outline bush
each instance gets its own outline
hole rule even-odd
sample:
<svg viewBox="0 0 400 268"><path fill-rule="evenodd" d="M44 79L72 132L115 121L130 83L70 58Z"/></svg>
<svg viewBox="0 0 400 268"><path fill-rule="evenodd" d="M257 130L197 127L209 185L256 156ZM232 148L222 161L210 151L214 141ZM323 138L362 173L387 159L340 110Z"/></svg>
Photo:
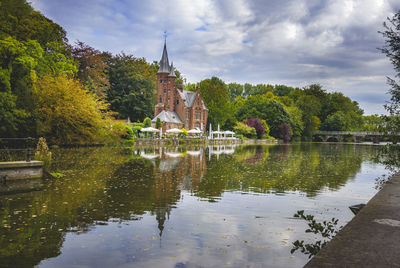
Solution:
<svg viewBox="0 0 400 268"><path fill-rule="evenodd" d="M256 131L257 138L260 138L264 135L265 131L265 127L263 122L258 118L249 118L251 119L247 119L244 123L249 126L254 128Z"/></svg>
<svg viewBox="0 0 400 268"><path fill-rule="evenodd" d="M238 135L242 135L248 138L252 138L256 137L257 133L256 134L256 129L245 124L246 123L239 122L235 125L234 130Z"/></svg>
<svg viewBox="0 0 400 268"><path fill-rule="evenodd" d="M143 122L143 126L144 128L151 127L152 123L150 118L148 117L146 117Z"/></svg>

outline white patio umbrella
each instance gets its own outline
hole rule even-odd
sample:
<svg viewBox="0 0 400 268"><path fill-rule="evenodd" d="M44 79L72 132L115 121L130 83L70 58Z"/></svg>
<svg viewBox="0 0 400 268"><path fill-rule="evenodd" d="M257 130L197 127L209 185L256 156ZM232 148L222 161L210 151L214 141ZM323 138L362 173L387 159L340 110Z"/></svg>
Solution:
<svg viewBox="0 0 400 268"><path fill-rule="evenodd" d="M157 129L152 127L146 127L148 128L143 128L139 130L142 132L157 132L161 131Z"/></svg>
<svg viewBox="0 0 400 268"><path fill-rule="evenodd" d="M233 135L236 133L232 131L224 131L224 134Z"/></svg>
<svg viewBox="0 0 400 268"><path fill-rule="evenodd" d="M174 128L166 130L167 133L181 133L185 132L181 130L176 128Z"/></svg>
<svg viewBox="0 0 400 268"><path fill-rule="evenodd" d="M198 134L202 133L202 131L197 129L192 129L186 132L189 134Z"/></svg>

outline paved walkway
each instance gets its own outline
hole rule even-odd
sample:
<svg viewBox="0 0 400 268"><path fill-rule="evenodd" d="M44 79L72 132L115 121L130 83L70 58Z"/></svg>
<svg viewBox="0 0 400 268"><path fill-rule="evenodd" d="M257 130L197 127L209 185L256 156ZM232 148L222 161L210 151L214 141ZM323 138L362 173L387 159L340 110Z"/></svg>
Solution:
<svg viewBox="0 0 400 268"><path fill-rule="evenodd" d="M335 238L322 249L305 267L309 268L314 267L400 267L400 175L397 175L378 192L358 214L337 234Z"/></svg>

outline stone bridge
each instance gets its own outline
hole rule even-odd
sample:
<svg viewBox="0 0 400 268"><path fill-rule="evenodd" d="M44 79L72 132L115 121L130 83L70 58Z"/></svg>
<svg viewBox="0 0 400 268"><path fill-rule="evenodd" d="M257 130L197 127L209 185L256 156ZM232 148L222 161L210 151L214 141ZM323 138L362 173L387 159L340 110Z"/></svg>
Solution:
<svg viewBox="0 0 400 268"><path fill-rule="evenodd" d="M350 137L353 141L354 142L361 142L366 140L370 140L374 143L378 143L382 141L387 138L389 136L385 134L380 132L375 132L363 131L365 132L357 131L318 131L313 137L314 142L315 141L330 142L343 142L345 137Z"/></svg>

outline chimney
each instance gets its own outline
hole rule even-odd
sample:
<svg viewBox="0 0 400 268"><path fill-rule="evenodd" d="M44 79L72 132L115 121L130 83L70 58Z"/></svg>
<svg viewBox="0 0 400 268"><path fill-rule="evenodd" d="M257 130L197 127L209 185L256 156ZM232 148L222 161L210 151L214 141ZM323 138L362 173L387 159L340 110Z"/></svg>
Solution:
<svg viewBox="0 0 400 268"><path fill-rule="evenodd" d="M179 87L178 87L181 92L183 92L183 81L181 81L183 80L179 81Z"/></svg>

